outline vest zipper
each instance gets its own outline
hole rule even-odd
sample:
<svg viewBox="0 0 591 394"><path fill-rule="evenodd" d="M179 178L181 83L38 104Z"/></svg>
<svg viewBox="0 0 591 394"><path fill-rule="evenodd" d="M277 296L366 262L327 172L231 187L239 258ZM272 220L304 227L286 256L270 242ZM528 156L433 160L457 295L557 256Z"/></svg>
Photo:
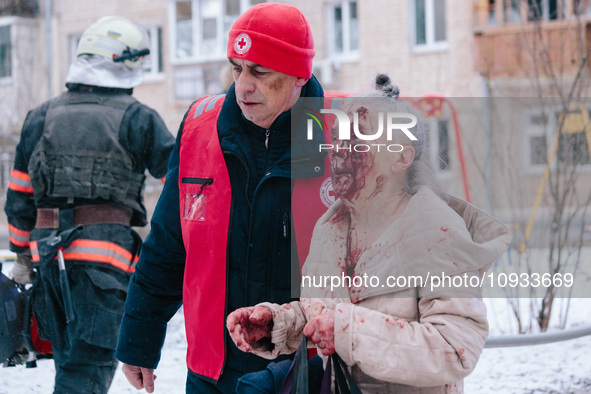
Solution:
<svg viewBox="0 0 591 394"><path fill-rule="evenodd" d="M229 259L231 238L232 218L232 214L234 207L234 202L235 200L233 196L231 199L230 213L229 222L227 243L226 252L226 283L225 296L224 313L226 317L229 313L228 309L228 305L230 278L230 263ZM223 374L226 364L228 351L224 350L224 357L221 370L220 375ZM224 349L226 349L227 343L227 337L228 336L224 335Z"/></svg>
<svg viewBox="0 0 591 394"><path fill-rule="evenodd" d="M221 152L225 155L231 155L237 158L240 162L245 170L247 174L246 184L245 191L245 195L249 206L252 206L252 201L250 201L248 194L248 186L251 176L251 174L249 168L241 157L236 153L232 151L227 150Z"/></svg>
<svg viewBox="0 0 591 394"><path fill-rule="evenodd" d="M270 129L267 129L265 135L265 146L268 151L269 140L270 134Z"/></svg>

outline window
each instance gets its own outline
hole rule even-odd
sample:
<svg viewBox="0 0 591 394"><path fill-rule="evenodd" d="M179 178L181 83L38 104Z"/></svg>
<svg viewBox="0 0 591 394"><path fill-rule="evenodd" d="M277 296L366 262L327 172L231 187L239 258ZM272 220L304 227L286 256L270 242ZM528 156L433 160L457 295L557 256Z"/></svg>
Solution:
<svg viewBox="0 0 591 394"><path fill-rule="evenodd" d="M496 18L495 5L495 0L488 0L488 24L493 25L495 25L497 22Z"/></svg>
<svg viewBox="0 0 591 394"><path fill-rule="evenodd" d="M147 77L160 75L163 71L162 41L162 28L155 26L147 29L148 34L150 54L143 62L144 74Z"/></svg>
<svg viewBox="0 0 591 394"><path fill-rule="evenodd" d="M185 58L193 56L193 48L192 3L189 1L177 1L175 4L175 31L176 33L175 58Z"/></svg>
<svg viewBox="0 0 591 394"><path fill-rule="evenodd" d="M8 183L10 179L10 174L13 167L13 154L11 153L2 152L0 155L0 201L6 201L6 195L8 188Z"/></svg>
<svg viewBox="0 0 591 394"><path fill-rule="evenodd" d="M500 19L497 15L497 12L502 12L502 19L503 23L521 23L521 0L489 0L489 12L488 25L497 25ZM501 10L497 9L498 2L501 2L502 5Z"/></svg>
<svg viewBox="0 0 591 394"><path fill-rule="evenodd" d="M342 1L338 3L329 4L327 8L327 29L328 51L331 56L345 57L349 56L357 58L359 46L359 34L357 1Z"/></svg>
<svg viewBox="0 0 591 394"><path fill-rule="evenodd" d="M11 25L6 25L4 26L0 26L0 78L8 78L12 76L12 65L11 32Z"/></svg>
<svg viewBox="0 0 591 394"><path fill-rule="evenodd" d="M550 110L531 110L526 113L525 118L525 130L526 142L525 147L526 167L530 169L544 169L549 159L554 163L558 162L564 164L573 166L578 165L591 165L591 160L589 150L587 137L584 129L579 131L575 129L570 130L565 126L560 134L558 138L558 146L554 157L548 157L555 143L556 134L560 125L559 117L560 111L556 109ZM569 113L580 113L580 111L576 110Z"/></svg>
<svg viewBox="0 0 591 394"><path fill-rule="evenodd" d="M503 8L504 12L504 19L505 23L521 23L522 18L521 17L521 0L504 0Z"/></svg>
<svg viewBox="0 0 591 394"><path fill-rule="evenodd" d="M445 0L411 0L411 9L413 25L413 44L418 48L431 48L444 47L446 40L446 27Z"/></svg>
<svg viewBox="0 0 591 394"><path fill-rule="evenodd" d="M528 167L533 168L539 168L547 163L548 143L547 137L549 133L549 119L548 114L541 110L538 111L535 110L531 111L527 111L525 117L525 127L524 129L526 137L526 162Z"/></svg>
<svg viewBox="0 0 591 394"><path fill-rule="evenodd" d="M559 146L557 154L557 159L561 162L570 165L583 165L590 164L591 160L589 152L588 143L585 132L581 131L576 133L562 134L559 137Z"/></svg>
<svg viewBox="0 0 591 394"><path fill-rule="evenodd" d="M591 7L589 7L589 0L488 0L489 4L488 11L488 25L495 25L500 23L509 24L514 23L543 21L562 20L567 16L567 5L571 7L574 14L589 16L591 15ZM524 15L522 19L522 11Z"/></svg>
<svg viewBox="0 0 591 394"><path fill-rule="evenodd" d="M547 139L545 135L538 136L534 136L530 137L530 147L529 145L530 153L530 164L535 166L542 165L546 164L547 156L546 152L548 151L547 143Z"/></svg>
<svg viewBox="0 0 591 394"><path fill-rule="evenodd" d="M449 131L449 120L444 118L427 118L427 131L426 135L427 139L426 144L430 161L435 171L440 174L447 174L450 170L451 137Z"/></svg>
<svg viewBox="0 0 591 394"><path fill-rule="evenodd" d="M528 21L544 21L562 19L566 12L565 8L566 2L561 0L527 0L528 12L527 16Z"/></svg>
<svg viewBox="0 0 591 394"><path fill-rule="evenodd" d="M449 124L448 120L438 120L438 146L437 148L439 160L438 166L438 170L446 171L449 170L450 159L449 155L450 151L450 147Z"/></svg>
<svg viewBox="0 0 591 394"><path fill-rule="evenodd" d="M78 34L68 35L68 64L70 64L74 62L76 58L77 49L81 35Z"/></svg>
<svg viewBox="0 0 591 394"><path fill-rule="evenodd" d="M231 26L240 14L253 5L264 2L260 0L176 0L173 4L172 36L173 42L173 58L179 60L206 61L223 59L226 52L226 40Z"/></svg>
<svg viewBox="0 0 591 394"><path fill-rule="evenodd" d="M576 15L580 15L591 16L591 5L589 1L590 0L574 0L573 10Z"/></svg>

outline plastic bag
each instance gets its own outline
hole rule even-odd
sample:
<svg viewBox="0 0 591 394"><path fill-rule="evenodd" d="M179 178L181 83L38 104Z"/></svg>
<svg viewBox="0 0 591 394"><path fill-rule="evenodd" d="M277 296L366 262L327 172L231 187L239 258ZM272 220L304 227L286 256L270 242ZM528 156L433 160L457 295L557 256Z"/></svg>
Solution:
<svg viewBox="0 0 591 394"><path fill-rule="evenodd" d="M308 358L307 339L304 335L302 341L297 351L295 358L279 392L281 394L309 394L308 377ZM322 381L320 394L331 394L332 369L334 364L335 376L335 393L342 394L361 394L361 391L353 380L344 361L335 353L329 357Z"/></svg>

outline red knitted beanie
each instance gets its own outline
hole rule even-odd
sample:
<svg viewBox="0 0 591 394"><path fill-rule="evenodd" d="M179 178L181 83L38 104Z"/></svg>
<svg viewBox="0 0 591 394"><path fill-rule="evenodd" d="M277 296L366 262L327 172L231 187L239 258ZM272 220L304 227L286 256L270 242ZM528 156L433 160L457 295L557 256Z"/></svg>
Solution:
<svg viewBox="0 0 591 394"><path fill-rule="evenodd" d="M288 75L304 78L310 78L312 74L312 61L315 54L312 32L307 20L298 8L287 4L271 3L262 3L250 8L235 21L229 33L229 39L227 49L227 58L245 59Z"/></svg>

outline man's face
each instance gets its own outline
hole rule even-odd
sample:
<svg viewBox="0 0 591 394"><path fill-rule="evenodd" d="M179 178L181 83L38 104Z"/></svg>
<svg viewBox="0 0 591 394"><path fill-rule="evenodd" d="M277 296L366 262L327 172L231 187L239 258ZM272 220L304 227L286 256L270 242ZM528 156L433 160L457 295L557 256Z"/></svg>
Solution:
<svg viewBox="0 0 591 394"><path fill-rule="evenodd" d="M247 60L231 58L230 62L233 68L233 75L237 102L246 118L262 128L269 128L274 121L280 114L289 110L299 97L301 88L308 80L303 78L287 75Z"/></svg>

